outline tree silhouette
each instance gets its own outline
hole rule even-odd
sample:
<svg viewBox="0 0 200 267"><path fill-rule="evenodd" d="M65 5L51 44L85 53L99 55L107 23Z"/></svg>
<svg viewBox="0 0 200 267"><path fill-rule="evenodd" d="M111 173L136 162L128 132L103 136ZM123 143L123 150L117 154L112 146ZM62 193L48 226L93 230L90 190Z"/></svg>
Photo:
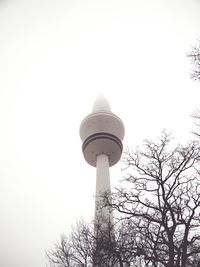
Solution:
<svg viewBox="0 0 200 267"><path fill-rule="evenodd" d="M159 139L155 142L146 140L144 143L144 149L138 149L135 151L126 151L123 156L124 170L126 173L121 185L111 196L109 191L102 195L104 202L100 201L103 205L113 209L115 216L115 224L107 224L108 227L104 228L99 225L102 220L89 224L82 222L77 225L72 231L71 235L67 237L63 236L60 243L56 244L52 251L47 252L48 259L52 267L81 267L85 266L106 267L114 267L118 266L123 267L141 267L145 266L152 267L195 267L199 266L200 260L200 147L198 141L192 141L185 145L178 145L174 147L171 136L164 131Z"/></svg>
<svg viewBox="0 0 200 267"><path fill-rule="evenodd" d="M196 45L193 46L191 50L188 54L187 56L190 57L192 63L194 68L193 69L191 73L191 78L198 81L200 80L200 40L198 40Z"/></svg>
<svg viewBox="0 0 200 267"><path fill-rule="evenodd" d="M135 244L136 250L134 255L141 256L148 262L146 266L184 267L189 266L189 262L193 262L193 266L195 266L195 258L198 258L200 254L200 208L200 151L199 144L195 141L190 142L187 146L178 145L174 149L170 149L171 145L171 137L164 131L161 137L157 142L145 141L145 149L134 152L126 151L123 160L125 165L125 169L128 173L124 178L125 186L118 189L112 196L112 204L105 194L105 205L108 205L123 215L121 220L125 219L129 221L130 227L135 233Z"/></svg>
<svg viewBox="0 0 200 267"><path fill-rule="evenodd" d="M132 262L136 262L135 254L133 252L137 250L134 248L135 242L135 234L133 230L129 233L129 225L126 220L122 222L120 221L114 225L109 224L107 229L100 227L99 222L94 222L89 224L82 221L77 223L76 227L73 228L71 233L68 237L63 235L59 243L55 244L54 248L50 251L47 252L47 257L49 261L51 267L87 267L91 266L100 267L113 266L126 267L130 267ZM113 236L108 236L111 232ZM110 226L109 232L107 231ZM97 235L97 230L98 232L98 238Z"/></svg>

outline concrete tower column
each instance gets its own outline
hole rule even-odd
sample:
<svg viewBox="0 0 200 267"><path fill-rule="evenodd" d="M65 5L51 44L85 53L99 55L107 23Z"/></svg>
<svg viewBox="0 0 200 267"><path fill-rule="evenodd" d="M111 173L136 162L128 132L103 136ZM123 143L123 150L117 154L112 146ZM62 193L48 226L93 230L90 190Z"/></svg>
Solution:
<svg viewBox="0 0 200 267"><path fill-rule="evenodd" d="M101 223L102 227L107 223L109 223L113 224L113 216L111 210L107 207L102 207L103 205L103 200L100 196L106 192L111 193L111 187L109 169L109 159L107 155L105 154L101 154L97 156L96 165L96 196L95 203L96 201L95 210L95 221L99 223ZM103 222L99 221L103 220Z"/></svg>

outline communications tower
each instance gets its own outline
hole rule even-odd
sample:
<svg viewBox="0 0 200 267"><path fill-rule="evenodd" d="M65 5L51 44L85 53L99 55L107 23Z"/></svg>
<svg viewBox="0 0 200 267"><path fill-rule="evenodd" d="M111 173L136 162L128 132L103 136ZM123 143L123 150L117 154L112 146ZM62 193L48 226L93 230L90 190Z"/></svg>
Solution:
<svg viewBox="0 0 200 267"><path fill-rule="evenodd" d="M104 222L113 222L112 212L107 208L102 208L102 200L98 197L105 192L110 192L111 190L109 168L117 163L120 159L122 152L123 147L122 145L122 141L124 137L124 126L122 120L111 111L110 106L107 100L103 96L99 96L96 100L94 104L92 112L88 116L84 118L80 126L80 136L83 143L82 148L83 154L85 159L91 166L96 167L96 186L95 221L99 222L100 218L104 218Z"/></svg>

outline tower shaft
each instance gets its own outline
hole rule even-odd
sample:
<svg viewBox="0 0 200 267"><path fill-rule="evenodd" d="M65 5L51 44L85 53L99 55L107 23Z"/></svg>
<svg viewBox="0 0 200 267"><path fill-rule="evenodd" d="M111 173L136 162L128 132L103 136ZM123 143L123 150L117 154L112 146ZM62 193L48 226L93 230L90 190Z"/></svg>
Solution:
<svg viewBox="0 0 200 267"><path fill-rule="evenodd" d="M104 206L104 202L102 197L100 196L106 193L110 193L111 191L110 177L109 170L109 157L105 154L101 154L97 156L96 167L96 196L95 215L95 219L97 223L100 219L100 222L103 218L104 222L108 222L113 223L113 218L111 210L107 207L102 207Z"/></svg>
<svg viewBox="0 0 200 267"><path fill-rule="evenodd" d="M114 240L113 223L113 217L112 210L107 206L105 206L104 199L104 193L108 193L108 197L110 198L111 189L109 169L109 159L108 155L104 154L97 155L96 164L96 180L95 213L95 228L96 244L96 248L94 258L94 267L100 267L107 266L109 267L113 265L109 256L111 252L112 245Z"/></svg>

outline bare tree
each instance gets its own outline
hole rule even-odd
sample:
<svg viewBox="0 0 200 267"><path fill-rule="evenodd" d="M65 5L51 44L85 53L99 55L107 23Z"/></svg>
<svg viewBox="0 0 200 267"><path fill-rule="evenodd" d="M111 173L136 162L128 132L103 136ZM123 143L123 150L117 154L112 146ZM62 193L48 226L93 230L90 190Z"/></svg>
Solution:
<svg viewBox="0 0 200 267"><path fill-rule="evenodd" d="M157 142L145 141L143 150L138 149L134 152L128 151L124 153L123 161L125 165L124 169L127 173L124 178L122 183L123 187L116 189L116 192L112 194L112 199L109 192L101 196L104 200L104 205L108 206L114 210L116 224L107 224L108 227L104 228L97 222L89 224L82 222L75 227L69 237L62 236L60 243L56 244L53 250L48 252L47 254L51 267L88 267L92 266L99 267L111 267L115 266L126 267L197 267L200 263L200 149L198 141L192 141L184 146L178 145L173 149L170 135L164 131Z"/></svg>
<svg viewBox="0 0 200 267"><path fill-rule="evenodd" d="M194 67L191 73L191 78L195 80L200 80L200 40L198 40L196 45L192 47L191 51L186 55L191 58L191 61Z"/></svg>
<svg viewBox="0 0 200 267"><path fill-rule="evenodd" d="M68 237L64 235L61 236L61 241L55 245L54 249L51 249L53 250L47 252L47 256L50 263L50 266L61 267L69 267L73 266L76 267L91 266L92 262L93 254L93 237L91 233L90 225L88 225L83 222L79 222L72 230L71 235Z"/></svg>
<svg viewBox="0 0 200 267"><path fill-rule="evenodd" d="M93 266L98 267L108 267L115 266L126 267L130 267L132 262L136 262L133 246L134 246L135 235L133 229L129 234L129 225L126 220L122 222L122 224L120 220L114 226L110 224L107 229L100 227L99 223L95 222L88 224L84 223L83 221L78 223L76 227L74 227L69 237L62 236L60 242L56 244L52 250L47 252L47 257L49 261L51 267L89 267ZM96 236L98 231L98 237Z"/></svg>
<svg viewBox="0 0 200 267"><path fill-rule="evenodd" d="M133 231L135 235L134 244L131 249L136 256L141 257L146 261L146 266L184 267L189 266L189 261L197 264L194 259L199 257L200 253L200 175L199 167L200 159L200 151L199 144L195 141L191 142L186 146L177 145L174 149L170 150L171 140L170 135L163 132L161 138L156 142L145 141L145 149L134 152L127 151L124 155L125 170L129 173L124 177L125 186L117 190L112 196L112 203L109 202L109 198L105 195L105 204L110 206L124 216L121 217L130 223L129 232Z"/></svg>
<svg viewBox="0 0 200 267"><path fill-rule="evenodd" d="M200 138L200 110L197 110L193 113L192 118L194 119L194 123L196 128L193 132L193 133L196 137Z"/></svg>

